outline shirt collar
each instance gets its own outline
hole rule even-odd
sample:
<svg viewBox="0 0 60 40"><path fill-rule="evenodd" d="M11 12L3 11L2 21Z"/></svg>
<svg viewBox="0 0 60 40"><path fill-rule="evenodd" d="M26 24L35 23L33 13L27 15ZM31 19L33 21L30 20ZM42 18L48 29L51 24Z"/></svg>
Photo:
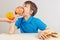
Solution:
<svg viewBox="0 0 60 40"><path fill-rule="evenodd" d="M32 20L33 16L30 16L28 20L26 20L23 18L22 22L30 22Z"/></svg>

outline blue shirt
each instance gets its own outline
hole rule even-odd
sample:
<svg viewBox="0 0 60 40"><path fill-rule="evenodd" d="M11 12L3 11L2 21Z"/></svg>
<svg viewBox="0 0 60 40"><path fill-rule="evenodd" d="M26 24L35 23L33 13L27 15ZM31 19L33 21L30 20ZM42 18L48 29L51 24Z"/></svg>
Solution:
<svg viewBox="0 0 60 40"><path fill-rule="evenodd" d="M22 34L23 33L37 33L38 31L38 29L43 30L46 28L46 24L44 23L39 19L32 16L30 16L30 17L27 21L22 17L23 18L18 18L18 19L15 24L17 28L19 28Z"/></svg>

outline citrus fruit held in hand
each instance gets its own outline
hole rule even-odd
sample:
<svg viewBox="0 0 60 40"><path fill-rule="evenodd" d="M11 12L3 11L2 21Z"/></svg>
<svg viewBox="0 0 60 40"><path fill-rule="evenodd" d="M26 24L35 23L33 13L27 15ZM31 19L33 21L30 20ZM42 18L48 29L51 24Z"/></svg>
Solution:
<svg viewBox="0 0 60 40"><path fill-rule="evenodd" d="M11 20L15 19L14 18L14 14L11 12L7 12L6 14L6 18L10 19Z"/></svg>

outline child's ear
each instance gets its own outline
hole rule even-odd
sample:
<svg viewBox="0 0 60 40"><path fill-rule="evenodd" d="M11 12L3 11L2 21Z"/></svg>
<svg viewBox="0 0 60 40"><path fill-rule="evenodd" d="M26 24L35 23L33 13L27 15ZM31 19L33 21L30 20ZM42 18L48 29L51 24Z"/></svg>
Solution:
<svg viewBox="0 0 60 40"><path fill-rule="evenodd" d="M33 10L31 10L30 13L31 15L33 12Z"/></svg>

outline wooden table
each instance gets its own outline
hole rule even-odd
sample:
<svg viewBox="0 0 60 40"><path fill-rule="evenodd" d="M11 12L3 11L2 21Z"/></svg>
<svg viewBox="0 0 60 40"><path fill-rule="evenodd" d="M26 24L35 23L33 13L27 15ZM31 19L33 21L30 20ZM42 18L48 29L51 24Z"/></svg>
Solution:
<svg viewBox="0 0 60 40"><path fill-rule="evenodd" d="M3 33L4 34L0 34L0 40L39 40L37 36L37 33L26 33L28 34L24 33L20 34L22 33L18 34L13 34L11 35ZM48 40L60 40L60 38L51 38Z"/></svg>

